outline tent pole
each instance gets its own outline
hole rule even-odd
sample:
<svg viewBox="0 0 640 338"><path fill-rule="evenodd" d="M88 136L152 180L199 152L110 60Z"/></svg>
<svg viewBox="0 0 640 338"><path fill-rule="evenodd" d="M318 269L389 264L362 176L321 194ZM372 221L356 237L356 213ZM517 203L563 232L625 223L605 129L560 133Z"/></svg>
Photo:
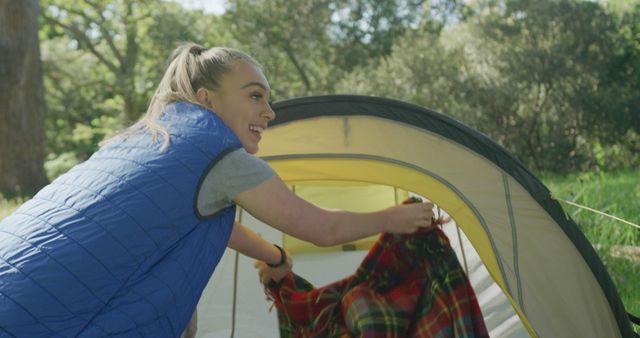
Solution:
<svg viewBox="0 0 640 338"><path fill-rule="evenodd" d="M236 317L237 291L238 272L239 258L239 254L236 250L235 255L234 269L233 288L232 314L231 332L230 337L234 338L235 331ZM243 208L240 208L239 210L238 223L242 223Z"/></svg>
<svg viewBox="0 0 640 338"><path fill-rule="evenodd" d="M394 186L393 188L394 190L394 197L395 205L398 205L399 203L398 198L398 194L397 187Z"/></svg>
<svg viewBox="0 0 640 338"><path fill-rule="evenodd" d="M467 262L466 255L461 237L461 232L457 222L454 221L456 227L457 235L463 259L464 267L465 265L465 271L468 278L469 275L469 271ZM441 218L441 208L437 205L437 209L438 217L436 218Z"/></svg>
<svg viewBox="0 0 640 338"><path fill-rule="evenodd" d="M463 244L461 238L461 233L460 228L457 223L455 223L458 237L460 247L462 255L466 273L467 275L468 278L469 276L469 271L466 256Z"/></svg>

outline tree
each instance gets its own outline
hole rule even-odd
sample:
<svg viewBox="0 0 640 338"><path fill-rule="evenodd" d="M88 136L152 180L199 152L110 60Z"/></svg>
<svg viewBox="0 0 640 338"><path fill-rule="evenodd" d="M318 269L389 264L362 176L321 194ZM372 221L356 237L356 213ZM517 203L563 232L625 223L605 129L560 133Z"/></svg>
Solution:
<svg viewBox="0 0 640 338"><path fill-rule="evenodd" d="M464 75L465 61L460 49L446 45L446 39L436 33L429 33L412 31L397 39L389 56L378 62L372 62L368 65L358 67L337 84L338 92L390 97L425 106L438 111L453 114L460 118L467 109L461 109L462 103L466 98L469 79L465 79ZM466 121L472 120L466 117Z"/></svg>
<svg viewBox="0 0 640 338"><path fill-rule="evenodd" d="M277 95L287 97L304 95L333 93L337 82L356 67L376 62L389 55L395 42L406 32L419 27L430 33L439 31L448 21L448 16L460 17L462 0L427 1L423 0L300 0L296 1L278 0L269 1L249 0L230 0L225 16L235 38L257 56L259 60L266 60L265 68L273 83L274 91Z"/></svg>
<svg viewBox="0 0 640 338"><path fill-rule="evenodd" d="M603 159L617 155L616 166L627 167L638 162L638 155L632 155L633 144L638 144L639 114L637 65L639 61L637 14L631 13L617 26L613 16L597 3L571 0L538 1L526 0L493 1L476 1L465 8L464 21L449 24L439 31L427 20L425 29L421 27L407 31L401 38L395 39L391 54L380 61L358 66L336 86L340 91L389 96L420 104L453 115L485 133L508 149L533 169L555 171L579 170L604 164L610 167L614 163ZM630 157L629 161L619 158Z"/></svg>
<svg viewBox="0 0 640 338"><path fill-rule="evenodd" d="M541 1L525 0L514 0L492 8L487 15L478 16L477 26L484 36L485 51L493 55L492 68L501 80L488 83L487 87L500 88L511 93L511 98L515 103L514 110L507 122L498 126L505 138L504 144L512 150L516 149L522 159L537 170L579 170L593 164L593 146L603 139L603 135L624 135L628 126L615 123L611 116L627 115L628 108L636 109L624 104L618 105L612 93L623 81L610 82L611 60L616 58L616 40L617 30L614 16L598 3L572 0ZM621 139L614 137L614 142Z"/></svg>
<svg viewBox="0 0 640 338"><path fill-rule="evenodd" d="M142 97L136 87L137 81L137 68L140 56L140 47L141 29L145 21L151 20L149 1L120 0L116 1L96 0L78 1L47 0L43 2L44 10L42 16L46 24L51 25L50 35L65 35L72 39L77 49L85 50L95 57L99 63L109 71L114 80L111 89L115 94L123 97L123 110L125 121L130 122L135 121L144 110L146 99Z"/></svg>
<svg viewBox="0 0 640 338"><path fill-rule="evenodd" d="M274 88L274 94L286 97L312 94L324 91L331 76L328 72L333 58L327 33L331 12L329 8L330 0L302 0L298 1L278 0L268 1L246 0L234 0L229 2L225 18L234 36L244 47L260 61L266 61L265 68Z"/></svg>
<svg viewBox="0 0 640 338"><path fill-rule="evenodd" d="M344 70L351 71L354 67L367 64L391 54L392 48L406 32L418 32L428 35L439 35L440 31L453 20L461 20L463 16L464 2L460 0L440 0L436 1L416 0L349 0L347 1L333 1L331 5L332 9L332 19L331 30L339 58L336 63Z"/></svg>
<svg viewBox="0 0 640 338"><path fill-rule="evenodd" d="M36 190L46 183L43 164L44 158L44 98L38 34L38 19L39 9L38 0L0 0L0 71L0 191L29 192Z"/></svg>
<svg viewBox="0 0 640 338"><path fill-rule="evenodd" d="M639 136L640 132L640 89L640 1L636 1L634 5L619 16L618 33L614 36L616 49L615 56L609 59L608 66L604 77L603 86L607 90L605 96L609 104L617 105L616 109L609 110L609 116L615 127L613 132L615 136L622 137L628 140L628 136L621 132L628 128L635 132L635 144L630 144L634 149L636 153L640 152ZM631 7L631 2L625 4ZM606 137L612 135L602 135Z"/></svg>
<svg viewBox="0 0 640 338"><path fill-rule="evenodd" d="M166 65L166 59L179 42L190 41L207 45L210 40L220 41L228 38L216 32L220 30L215 18L207 17L200 13L186 10L177 4L158 0L135 1L131 0L41 0L44 7L42 15L44 25L42 32L48 46L64 53L67 60L59 60L54 57L46 60L50 70L58 76L57 81L81 75L75 73L75 67L90 67L95 68L91 77L92 83L100 86L103 93L98 97L85 98L97 103L110 98L121 102L122 123L128 124L138 119L146 109L146 104L158 82ZM74 64L72 69L68 61L82 59L82 65ZM74 82L80 82L88 80L77 78ZM54 45L63 44L62 48Z"/></svg>
<svg viewBox="0 0 640 338"><path fill-rule="evenodd" d="M175 3L157 0L133 1L73 1L41 0L47 11L41 18L44 23L40 30L47 108L46 131L46 145L47 161L45 165L48 176L54 177L87 158L95 151L100 140L136 120L146 110L146 105L162 76L171 51L181 42L192 41L206 46L229 45L230 35L220 27L221 19L215 16L208 16L194 10L187 10Z"/></svg>

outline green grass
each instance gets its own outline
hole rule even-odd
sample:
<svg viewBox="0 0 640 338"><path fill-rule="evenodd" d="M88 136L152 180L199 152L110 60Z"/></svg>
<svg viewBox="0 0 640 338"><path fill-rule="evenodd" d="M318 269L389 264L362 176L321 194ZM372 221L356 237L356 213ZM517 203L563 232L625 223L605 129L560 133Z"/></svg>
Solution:
<svg viewBox="0 0 640 338"><path fill-rule="evenodd" d="M640 316L640 229L632 226L562 202L563 209L570 215L593 245L615 283L627 312ZM599 173L591 172L566 176L548 175L541 175L542 180L551 191L554 197L559 200L568 200L621 218L635 224L640 224L640 174L636 172L627 172ZM636 331L640 333L640 327L635 326Z"/></svg>
<svg viewBox="0 0 640 338"><path fill-rule="evenodd" d="M28 198L24 197L5 198L4 195L0 194L0 220L4 219L7 216L20 206Z"/></svg>

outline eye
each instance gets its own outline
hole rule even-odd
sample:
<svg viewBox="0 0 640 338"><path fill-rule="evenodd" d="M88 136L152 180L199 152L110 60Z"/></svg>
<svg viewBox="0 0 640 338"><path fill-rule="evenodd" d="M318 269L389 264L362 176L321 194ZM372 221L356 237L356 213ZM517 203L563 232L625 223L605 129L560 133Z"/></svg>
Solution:
<svg viewBox="0 0 640 338"><path fill-rule="evenodd" d="M260 100L264 97L262 93L256 92L251 94L250 93L250 98L255 101L259 101Z"/></svg>

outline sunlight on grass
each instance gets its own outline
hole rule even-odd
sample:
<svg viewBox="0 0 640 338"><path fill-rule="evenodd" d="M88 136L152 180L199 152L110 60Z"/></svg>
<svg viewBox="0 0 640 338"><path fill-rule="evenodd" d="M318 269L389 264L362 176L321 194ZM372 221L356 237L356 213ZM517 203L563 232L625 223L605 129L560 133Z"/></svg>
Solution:
<svg viewBox="0 0 640 338"><path fill-rule="evenodd" d="M1 193L0 196L0 220L4 219L7 216L20 206L27 199L22 197L18 197L10 199L5 198Z"/></svg>

